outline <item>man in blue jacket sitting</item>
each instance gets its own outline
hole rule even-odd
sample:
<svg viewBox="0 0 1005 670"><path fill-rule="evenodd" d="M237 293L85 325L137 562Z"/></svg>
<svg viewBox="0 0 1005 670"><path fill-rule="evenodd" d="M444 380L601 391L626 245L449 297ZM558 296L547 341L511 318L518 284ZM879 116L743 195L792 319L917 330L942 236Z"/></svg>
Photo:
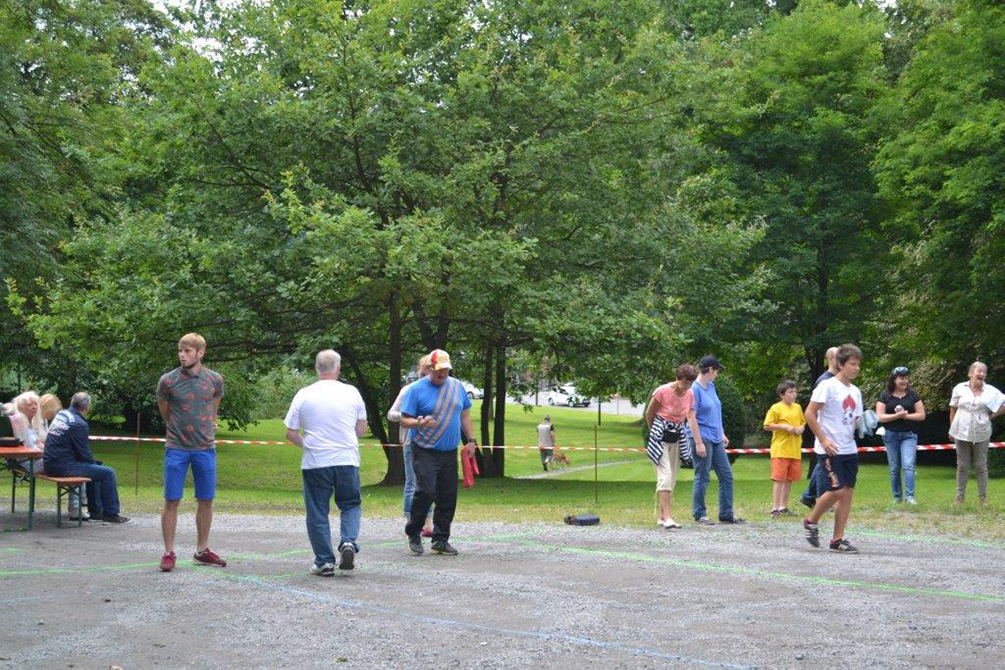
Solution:
<svg viewBox="0 0 1005 670"><path fill-rule="evenodd" d="M88 485L88 497L91 510L91 520L101 520L106 523L119 524L127 523L129 519L120 515L115 469L97 463L88 445L89 426L85 418L91 409L91 399L88 393L78 392L72 398L69 409L58 412L51 422L45 444L43 459L45 473L52 476L73 476L90 478L93 483Z"/></svg>

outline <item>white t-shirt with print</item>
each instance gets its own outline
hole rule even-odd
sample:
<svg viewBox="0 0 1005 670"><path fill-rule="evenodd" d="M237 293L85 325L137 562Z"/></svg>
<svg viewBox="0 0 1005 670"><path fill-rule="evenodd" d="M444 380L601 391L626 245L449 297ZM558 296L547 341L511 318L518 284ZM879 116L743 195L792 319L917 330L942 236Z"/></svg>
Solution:
<svg viewBox="0 0 1005 670"><path fill-rule="evenodd" d="M858 453L854 437L855 431L855 422L863 413L863 403L861 394L858 388L852 384L845 385L835 376L820 383L814 390L810 402L823 404L817 413L817 420L824 434L834 442L840 455ZM814 451L818 454L827 454L819 440L815 439Z"/></svg>
<svg viewBox="0 0 1005 670"><path fill-rule="evenodd" d="M355 428L357 420L366 419L366 410L361 396L355 387L335 380L321 380L300 390L294 398L284 421L286 428L303 432L303 452L301 468L306 469L347 465L360 467L359 443Z"/></svg>

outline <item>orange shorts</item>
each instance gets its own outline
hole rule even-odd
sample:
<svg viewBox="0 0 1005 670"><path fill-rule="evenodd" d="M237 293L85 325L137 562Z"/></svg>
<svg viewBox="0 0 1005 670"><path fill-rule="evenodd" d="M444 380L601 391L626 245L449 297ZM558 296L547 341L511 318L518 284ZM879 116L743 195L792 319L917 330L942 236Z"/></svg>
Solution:
<svg viewBox="0 0 1005 670"><path fill-rule="evenodd" d="M792 482L801 480L801 459L789 458L773 458L770 459L771 465L771 480L780 482L787 481Z"/></svg>

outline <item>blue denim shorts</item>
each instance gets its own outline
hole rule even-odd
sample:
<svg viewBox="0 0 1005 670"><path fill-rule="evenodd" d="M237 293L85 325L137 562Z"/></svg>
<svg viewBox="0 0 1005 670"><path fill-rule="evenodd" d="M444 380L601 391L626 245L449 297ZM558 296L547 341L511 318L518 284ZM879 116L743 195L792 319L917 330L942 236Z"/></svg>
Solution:
<svg viewBox="0 0 1005 670"><path fill-rule="evenodd" d="M824 456L818 455L818 464L816 470L818 492L836 491L842 488L854 488L857 480L858 464L858 454L847 454L846 455Z"/></svg>
<svg viewBox="0 0 1005 670"><path fill-rule="evenodd" d="M190 462L195 486L195 497L199 500L211 500L215 498L216 478L216 449L200 450L189 450L166 448L164 459L164 499L169 500L178 500L182 499L187 472Z"/></svg>

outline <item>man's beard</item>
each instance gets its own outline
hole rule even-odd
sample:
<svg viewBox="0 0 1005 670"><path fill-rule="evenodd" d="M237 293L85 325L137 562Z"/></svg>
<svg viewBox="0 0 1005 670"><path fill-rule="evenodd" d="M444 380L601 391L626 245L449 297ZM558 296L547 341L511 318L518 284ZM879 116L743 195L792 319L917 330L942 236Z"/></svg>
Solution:
<svg viewBox="0 0 1005 670"><path fill-rule="evenodd" d="M186 370L190 370L200 363L199 362L198 360L193 363L189 364L184 364L183 362L183 366Z"/></svg>

